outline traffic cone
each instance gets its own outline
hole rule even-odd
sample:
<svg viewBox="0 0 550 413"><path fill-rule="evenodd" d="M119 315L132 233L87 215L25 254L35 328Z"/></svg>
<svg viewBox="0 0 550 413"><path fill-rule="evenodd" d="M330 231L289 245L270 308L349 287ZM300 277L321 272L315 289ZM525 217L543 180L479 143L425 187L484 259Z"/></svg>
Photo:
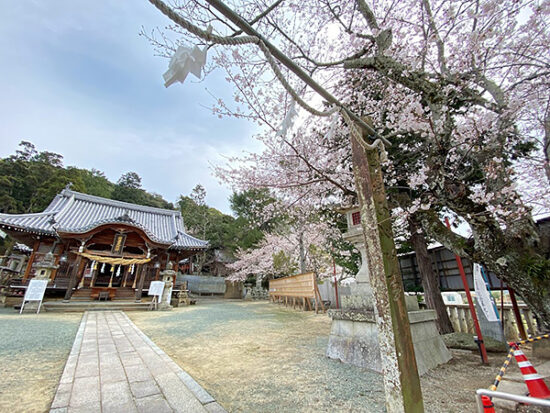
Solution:
<svg viewBox="0 0 550 413"><path fill-rule="evenodd" d="M481 397L484 410L484 413L495 413L494 405L490 397L483 395Z"/></svg>
<svg viewBox="0 0 550 413"><path fill-rule="evenodd" d="M519 366L531 397L533 397L545 399L550 398L550 391L545 382L525 356L524 354L515 343L509 343L514 349L514 356Z"/></svg>

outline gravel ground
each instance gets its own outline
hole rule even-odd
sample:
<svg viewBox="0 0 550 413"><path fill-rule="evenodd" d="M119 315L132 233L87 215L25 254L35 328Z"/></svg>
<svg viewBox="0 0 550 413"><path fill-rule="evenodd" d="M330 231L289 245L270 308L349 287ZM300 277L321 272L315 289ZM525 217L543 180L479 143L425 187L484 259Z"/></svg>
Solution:
<svg viewBox="0 0 550 413"><path fill-rule="evenodd" d="M233 412L384 412L384 402L381 375L326 358L325 353L330 327L330 320L326 315L297 311L264 302L221 301L203 299L195 306L181 308L165 313L128 313L131 319L183 368L205 387L226 409ZM480 366L478 354L462 350L453 351L454 359L449 363L431 371L421 378L426 412L475 412L474 392L477 388L488 387L505 357L499 354L491 355L491 366Z"/></svg>
<svg viewBox="0 0 550 413"><path fill-rule="evenodd" d="M47 412L54 396L55 390L74 340L82 314L26 314L20 315L12 309L0 308L0 412Z"/></svg>
<svg viewBox="0 0 550 413"><path fill-rule="evenodd" d="M176 309L170 312L128 312L129 317L183 368L205 387L230 412L384 412L384 400L381 375L325 358L325 353L331 321L326 315L297 311L265 302L222 301L201 299L197 305ZM44 412L48 410L81 319L81 314L44 313L18 315L13 309L0 309L0 412ZM463 350L455 350L452 361L429 372L421 378L426 412L474 412L474 389L489 386L505 357L500 354L490 354L491 366L480 366L478 354Z"/></svg>

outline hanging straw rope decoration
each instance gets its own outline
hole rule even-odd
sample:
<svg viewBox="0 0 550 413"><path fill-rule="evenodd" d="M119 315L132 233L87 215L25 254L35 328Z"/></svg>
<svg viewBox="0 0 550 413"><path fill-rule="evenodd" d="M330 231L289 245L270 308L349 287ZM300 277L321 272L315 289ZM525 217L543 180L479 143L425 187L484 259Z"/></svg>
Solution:
<svg viewBox="0 0 550 413"><path fill-rule="evenodd" d="M256 36L247 36L225 37L212 34L207 30L203 30L190 22L177 13L163 2L159 0L149 0L149 2L170 19L182 27L189 32L206 41L218 44L227 45L240 45L253 43L256 44L260 41Z"/></svg>
<svg viewBox="0 0 550 413"><path fill-rule="evenodd" d="M360 130L352 120L346 110L343 107L341 111L342 116L348 127L353 138L357 140L365 150L373 150L377 148L380 150L380 159L383 163L388 161L387 153L385 147L383 140L379 138L375 140L372 144L367 143L363 138L362 134Z"/></svg>
<svg viewBox="0 0 550 413"><path fill-rule="evenodd" d="M374 150L377 146L380 150L380 159L382 163L387 162L388 159L384 144L391 145L389 141L375 133L374 137L376 138L372 144L368 144L363 138L361 132L356 125L351 119L348 113L349 109L343 106L332 105L330 109L324 111L320 111L314 108L304 101L292 87L281 71L278 64L273 57L269 49L263 41L256 36L246 36L226 37L215 35L211 33L211 27L207 30L203 30L190 22L184 18L160 0L150 0L148 1L174 22L189 32L206 41L217 44L228 45L233 45L256 44L263 53L267 61L277 78L284 88L301 107L310 113L316 116L327 117L339 111L348 125L352 136L367 150Z"/></svg>
<svg viewBox="0 0 550 413"><path fill-rule="evenodd" d="M153 258L124 258L110 257L100 256L82 252L77 254L80 255L91 260L94 260L102 263L102 273L105 264L109 264L113 265L111 268L111 272L114 272L114 265L125 265L138 264L143 264L149 262Z"/></svg>
<svg viewBox="0 0 550 413"><path fill-rule="evenodd" d="M307 111L314 115L324 117L329 116L340 109L334 105L331 109L324 111L320 111L314 108L305 102L292 87L284 76L267 47L261 39L256 36L247 36L227 37L219 36L212 34L210 30L203 30L193 24L181 16L160 0L148 0L153 5L169 18L189 32L206 41L213 43L225 45L234 45L255 44L259 46L275 75L285 89L299 105Z"/></svg>

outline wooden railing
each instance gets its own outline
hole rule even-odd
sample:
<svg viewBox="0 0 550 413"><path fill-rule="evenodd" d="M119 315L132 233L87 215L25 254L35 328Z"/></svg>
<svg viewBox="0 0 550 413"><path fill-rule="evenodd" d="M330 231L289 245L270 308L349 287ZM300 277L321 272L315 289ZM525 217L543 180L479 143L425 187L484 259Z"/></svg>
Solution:
<svg viewBox="0 0 550 413"><path fill-rule="evenodd" d="M464 332L474 334L473 322L468 304L446 304L447 311L455 332ZM516 340L520 339L516 318L513 312L513 308L511 304L504 304L503 313L499 305L498 309L504 322L504 333L507 340ZM533 335L537 333L537 326L535 318L529 309L525 304L518 304L519 309L524 327L528 335Z"/></svg>

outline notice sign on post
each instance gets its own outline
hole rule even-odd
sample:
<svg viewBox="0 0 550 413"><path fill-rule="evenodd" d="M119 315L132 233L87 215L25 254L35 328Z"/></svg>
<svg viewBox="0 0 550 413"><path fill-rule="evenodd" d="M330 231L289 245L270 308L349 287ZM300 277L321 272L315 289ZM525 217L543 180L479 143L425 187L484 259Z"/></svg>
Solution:
<svg viewBox="0 0 550 413"><path fill-rule="evenodd" d="M151 296L157 297L157 302L160 303L162 298L162 294L164 289L164 285L165 285L164 281L151 281L148 292L148 295Z"/></svg>
<svg viewBox="0 0 550 413"><path fill-rule="evenodd" d="M29 284L25 293L25 295L21 306L20 313L21 314L23 310L26 303L33 301L38 301L37 315L39 313L44 295L49 280L40 280L32 279Z"/></svg>

